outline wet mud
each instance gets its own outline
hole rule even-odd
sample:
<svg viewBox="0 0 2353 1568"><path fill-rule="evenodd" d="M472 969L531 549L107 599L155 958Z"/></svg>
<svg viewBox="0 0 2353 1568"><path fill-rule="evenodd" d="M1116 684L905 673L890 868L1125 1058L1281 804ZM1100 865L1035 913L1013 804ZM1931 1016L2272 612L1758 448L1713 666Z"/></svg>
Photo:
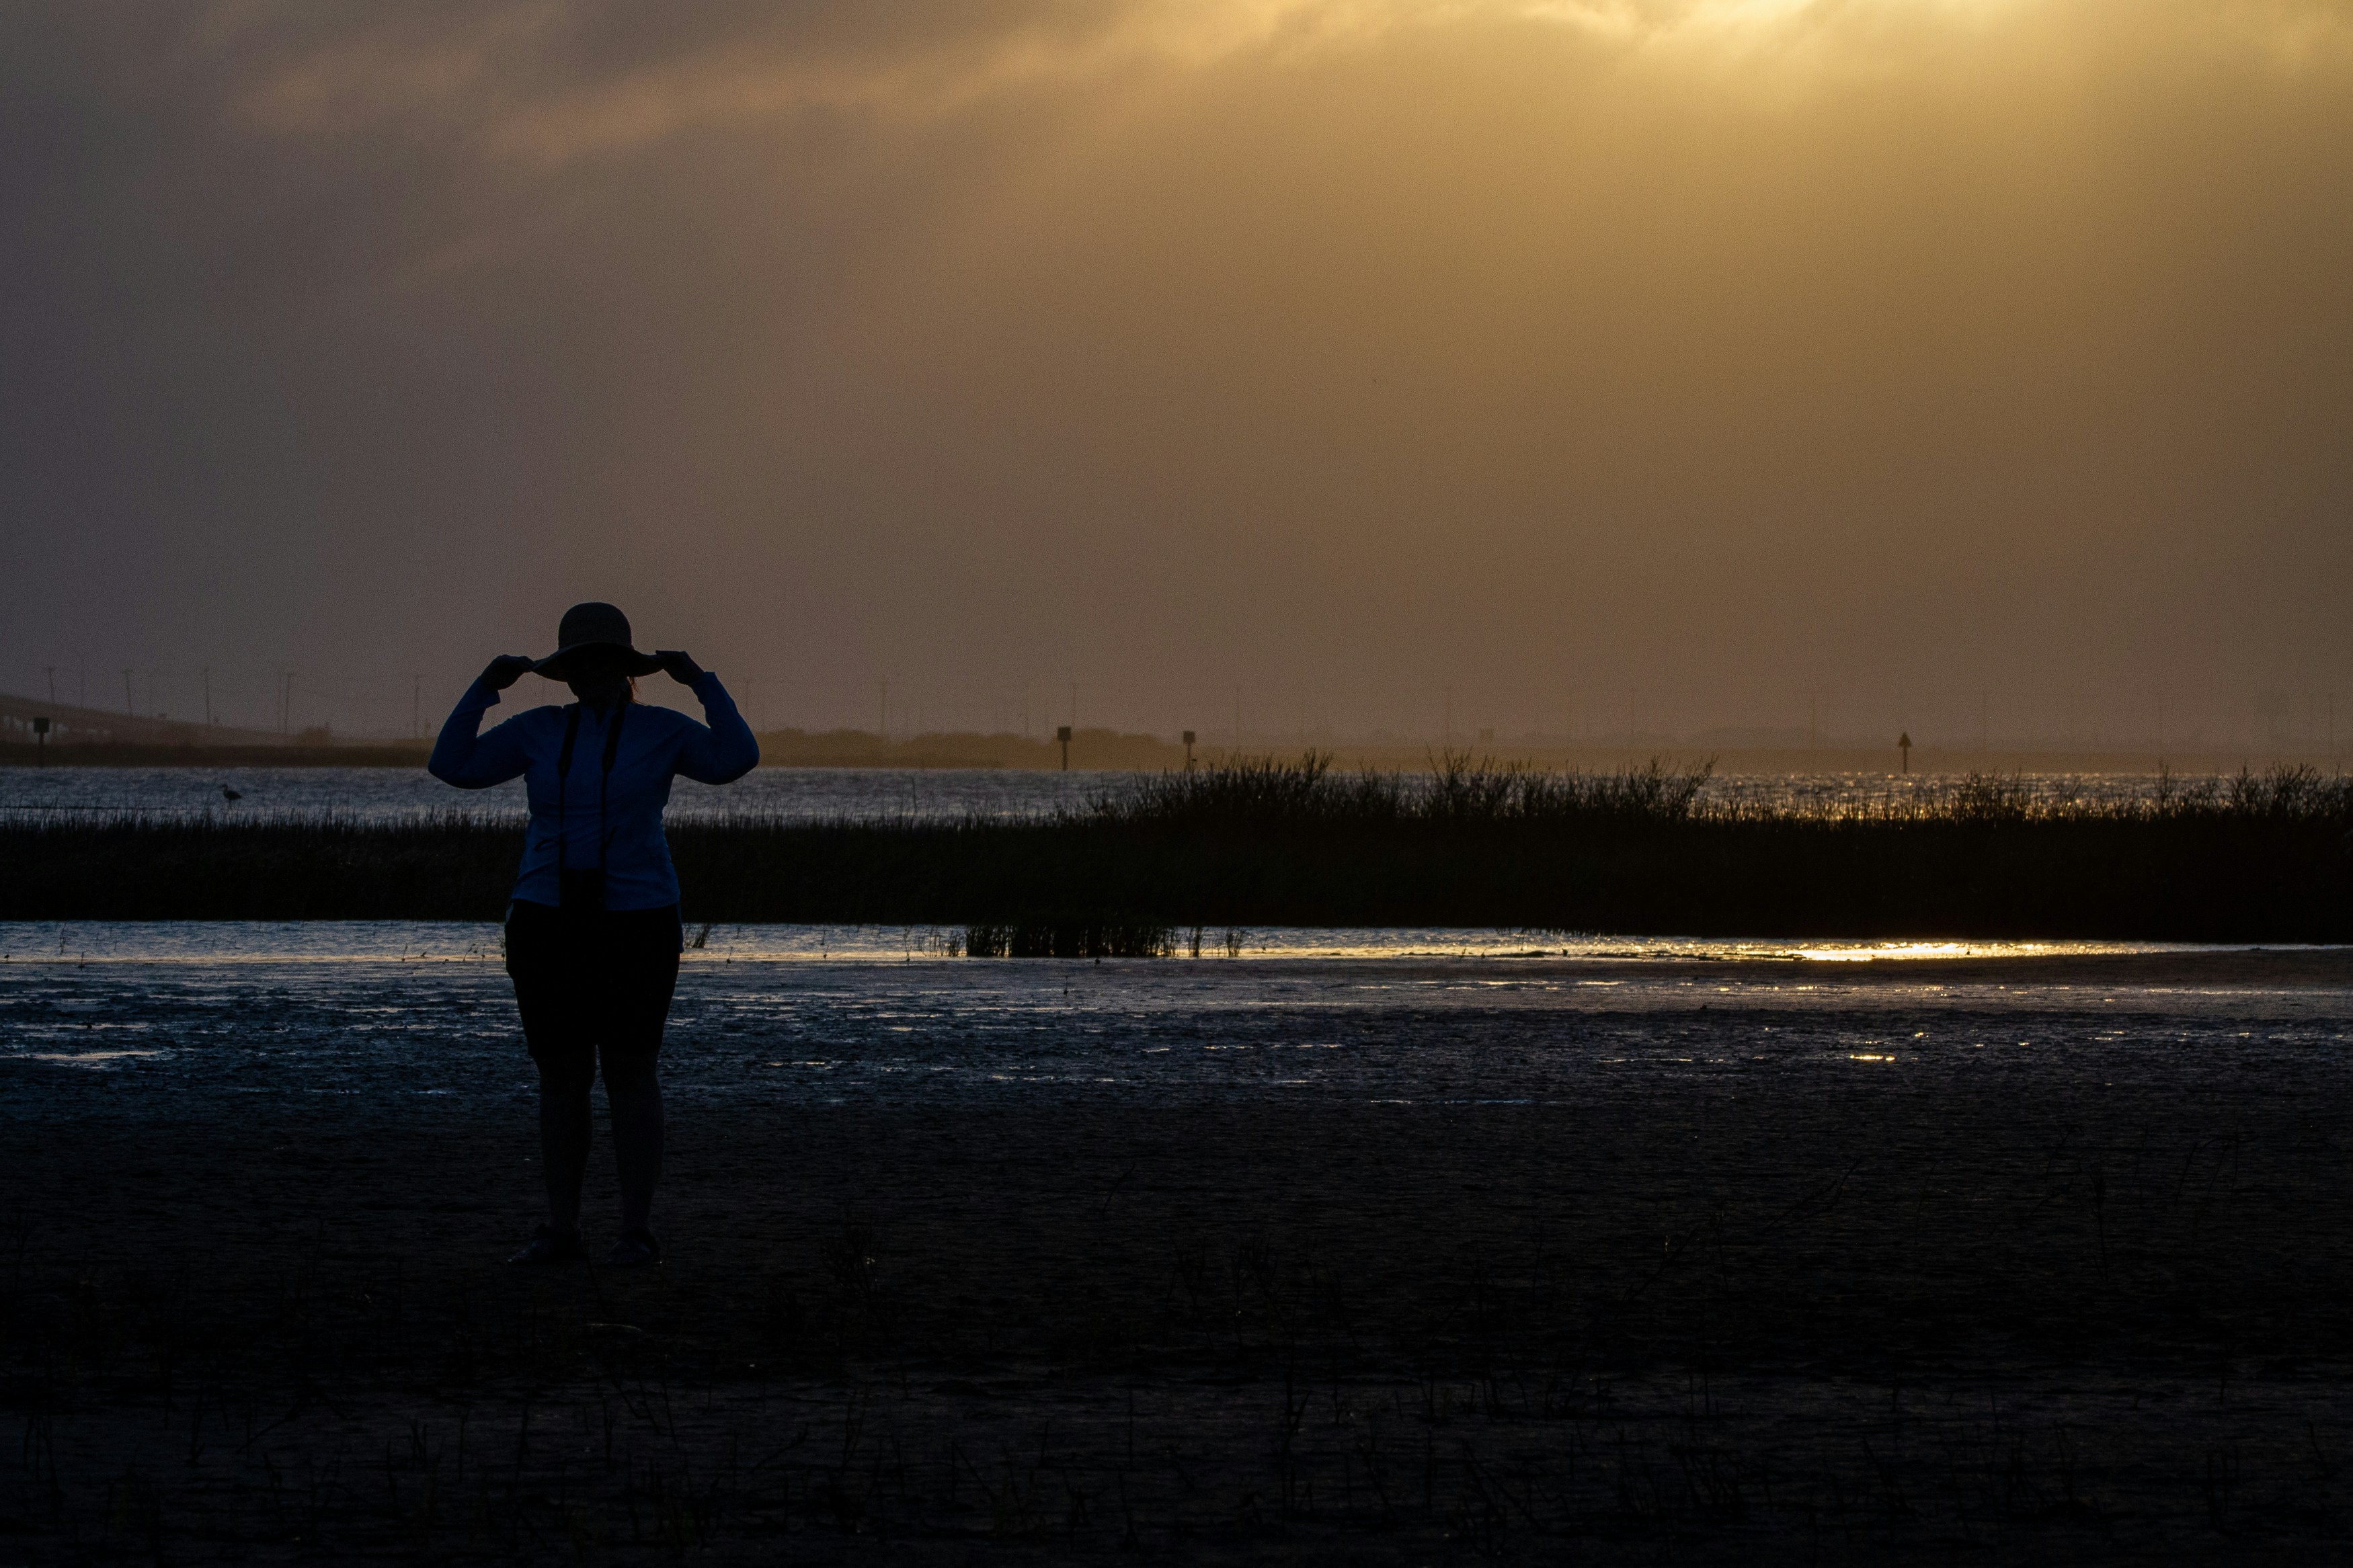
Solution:
<svg viewBox="0 0 2353 1568"><path fill-rule="evenodd" d="M2327 1561L2347 1556L2353 1450L2353 1190L2347 1166L2353 961L2307 952L1926 966L1265 965L689 966L670 1048L673 1130L659 1269L518 1272L499 1264L535 1217L529 1101L502 979L492 966L23 966L0 973L0 1561L803 1561L1823 1562ZM591 1211L611 1201L601 1146Z"/></svg>

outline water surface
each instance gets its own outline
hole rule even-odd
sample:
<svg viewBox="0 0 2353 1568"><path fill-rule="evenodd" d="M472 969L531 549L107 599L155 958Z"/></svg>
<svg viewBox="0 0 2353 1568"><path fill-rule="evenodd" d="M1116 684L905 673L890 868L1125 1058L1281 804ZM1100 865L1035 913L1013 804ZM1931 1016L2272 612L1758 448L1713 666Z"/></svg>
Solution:
<svg viewBox="0 0 2353 1568"><path fill-rule="evenodd" d="M61 816L343 817L372 822L413 820L454 809L520 818L525 808L521 781L481 791L455 790L417 768L135 768L54 766L49 768L0 767L0 821ZM1115 772L1042 772L978 769L838 769L762 767L733 785L712 787L680 779L673 785L669 815L676 821L744 813L789 821L854 819L945 820L1037 816L1131 788L1143 774ZM1704 799L1825 810L1934 798L1956 786L1952 778L1876 773L1721 774L1708 782ZM2039 795L2117 800L2147 795L2157 785L2156 774L2028 775L2020 782Z"/></svg>
<svg viewBox="0 0 2353 1568"><path fill-rule="evenodd" d="M1872 1071L1919 1085L2098 1084L2148 1076L2248 1088L2338 1065L2353 1032L2353 957L2341 950L2217 950L2134 944L1891 944L1567 938L1513 932L1271 931L1240 933L1239 954L1107 962L937 957L914 929L802 926L718 928L684 962L664 1060L674 1099L784 1107L914 1102L981 1107L1077 1100L1150 1105L1309 1095L1367 1103L1573 1103L1637 1089L1737 1094ZM0 1115L216 1116L260 1100L458 1096L528 1104L533 1084L492 925L408 923L92 923L0 925Z"/></svg>

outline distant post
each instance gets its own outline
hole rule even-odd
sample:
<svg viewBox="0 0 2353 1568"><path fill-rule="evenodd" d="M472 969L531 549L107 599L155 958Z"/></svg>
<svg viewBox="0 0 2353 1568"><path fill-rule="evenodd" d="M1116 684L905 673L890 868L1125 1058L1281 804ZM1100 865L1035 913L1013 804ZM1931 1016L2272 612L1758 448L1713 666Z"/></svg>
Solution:
<svg viewBox="0 0 2353 1568"><path fill-rule="evenodd" d="M1070 745L1072 736L1072 728L1068 724L1057 728L1057 738L1061 749L1061 771L1069 772Z"/></svg>
<svg viewBox="0 0 2353 1568"><path fill-rule="evenodd" d="M32 721L32 727L37 738L37 766L46 767L46 737L51 727L51 721L46 716L36 716Z"/></svg>
<svg viewBox="0 0 2353 1568"><path fill-rule="evenodd" d="M1185 770L1189 773L1195 770L1194 753L1194 748L1196 742L1196 731L1187 730L1181 733L1186 751Z"/></svg>
<svg viewBox="0 0 2353 1568"><path fill-rule="evenodd" d="M1908 775L1908 763L1909 752L1913 744L1907 731L1900 734L1898 742L1902 759L1901 772Z"/></svg>

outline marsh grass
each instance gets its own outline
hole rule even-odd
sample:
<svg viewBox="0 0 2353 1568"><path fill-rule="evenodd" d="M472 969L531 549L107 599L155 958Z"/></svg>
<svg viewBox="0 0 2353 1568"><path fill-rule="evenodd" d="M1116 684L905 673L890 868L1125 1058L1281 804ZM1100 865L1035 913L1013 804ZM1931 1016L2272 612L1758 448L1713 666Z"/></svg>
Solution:
<svg viewBox="0 0 2353 1568"><path fill-rule="evenodd" d="M1483 827L1575 826L1588 829L1658 827L1691 821L1698 814L1711 769L1670 770L1659 762L1614 775L1551 771L1521 764L1474 762L1467 753L1443 753L1429 773L1335 769L1327 754L1311 752L1297 760L1259 759L1150 777L1060 814L1063 825L1157 829L1357 831L1414 827L1459 830Z"/></svg>
<svg viewBox="0 0 2353 1568"><path fill-rule="evenodd" d="M1707 935L2022 937L2327 942L2353 938L2353 783L2300 767L2188 782L2168 778L2128 798L1991 774L1826 809L1710 798L1707 770L1569 773L1446 756L1430 774L1339 771L1314 753L1164 774L1039 818L777 820L754 816L682 820L669 830L689 921L897 923L961 927L972 955L1131 956L1176 952L1184 930L1253 925L1516 927ZM521 830L512 817L452 813L386 826L340 818L52 818L0 826L0 919L498 919L509 894Z"/></svg>
<svg viewBox="0 0 2353 1568"><path fill-rule="evenodd" d="M1326 754L1309 752L1298 760L1261 759L1144 779L1059 814L1063 824L1304 830L1416 826L1445 830L1493 827L1623 831L1739 824L1764 826L2185 823L2288 824L2353 828L2353 778L2326 776L2308 764L2190 780L2162 772L2147 790L2126 796L2096 792L2083 779L2030 780L2021 774L1972 773L1873 796L1852 795L1818 806L1710 796L1712 765L1671 769L1660 761L1618 773L1588 773L1480 761L1464 752L1440 753L1427 773L1335 769Z"/></svg>

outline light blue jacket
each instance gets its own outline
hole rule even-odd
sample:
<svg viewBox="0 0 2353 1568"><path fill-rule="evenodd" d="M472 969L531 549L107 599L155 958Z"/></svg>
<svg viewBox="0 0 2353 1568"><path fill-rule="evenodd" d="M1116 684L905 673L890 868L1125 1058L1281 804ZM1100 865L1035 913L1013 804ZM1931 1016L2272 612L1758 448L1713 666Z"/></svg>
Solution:
<svg viewBox="0 0 2353 1568"><path fill-rule="evenodd" d="M434 777L461 788L484 788L525 776L531 819L513 899L553 906L559 905L558 842L561 836L564 865L575 871L604 867L607 910L653 909L678 903L681 893L660 823L673 775L712 784L733 783L758 763L757 742L714 673L707 671L691 687L704 708L708 727L668 708L628 703L609 780L602 773L609 724L621 707L602 717L583 704L559 820L557 763L571 708L539 706L478 735L481 716L501 699L476 681L444 724L427 766ZM600 784L605 849L600 857Z"/></svg>

